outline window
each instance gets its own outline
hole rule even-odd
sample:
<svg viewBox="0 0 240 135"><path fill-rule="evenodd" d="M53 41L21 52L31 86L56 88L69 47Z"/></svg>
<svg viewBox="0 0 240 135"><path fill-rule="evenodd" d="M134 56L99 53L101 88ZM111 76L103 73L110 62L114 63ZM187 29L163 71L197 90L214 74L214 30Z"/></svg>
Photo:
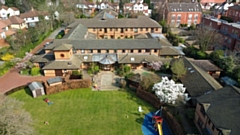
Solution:
<svg viewBox="0 0 240 135"><path fill-rule="evenodd" d="M181 20L181 15L178 15L177 19L180 20Z"/></svg>
<svg viewBox="0 0 240 135"><path fill-rule="evenodd" d="M118 28L116 28L115 31L118 31Z"/></svg>
<svg viewBox="0 0 240 135"><path fill-rule="evenodd" d="M150 52L150 50L148 49L146 49L145 52Z"/></svg>
<svg viewBox="0 0 240 135"><path fill-rule="evenodd" d="M132 31L133 31L133 28L129 29Z"/></svg>
<svg viewBox="0 0 240 135"><path fill-rule="evenodd" d="M140 28L140 31L143 31L143 28Z"/></svg>
<svg viewBox="0 0 240 135"><path fill-rule="evenodd" d="M232 40L230 39L228 39L228 44L230 44Z"/></svg>
<svg viewBox="0 0 240 135"><path fill-rule="evenodd" d="M142 50L140 49L138 51L140 54Z"/></svg>
<svg viewBox="0 0 240 135"><path fill-rule="evenodd" d="M157 53L157 49L154 49L154 52Z"/></svg>
<svg viewBox="0 0 240 135"><path fill-rule="evenodd" d="M174 13L172 16L172 20L175 20L175 16L176 17Z"/></svg>
<svg viewBox="0 0 240 135"><path fill-rule="evenodd" d="M131 61L135 61L135 58L131 57L130 59Z"/></svg>
<svg viewBox="0 0 240 135"><path fill-rule="evenodd" d="M131 50L129 51L132 53L135 51Z"/></svg>
<svg viewBox="0 0 240 135"><path fill-rule="evenodd" d="M102 31L101 27L99 30L100 31Z"/></svg>
<svg viewBox="0 0 240 135"><path fill-rule="evenodd" d="M92 50L89 50L89 53L92 53Z"/></svg>
<svg viewBox="0 0 240 135"><path fill-rule="evenodd" d="M110 28L110 31L112 31L112 28Z"/></svg>
<svg viewBox="0 0 240 135"><path fill-rule="evenodd" d="M192 19L192 14L189 14L188 19L192 20L190 19Z"/></svg>
<svg viewBox="0 0 240 135"><path fill-rule="evenodd" d="M124 31L123 27L122 29L121 27L121 33L125 32Z"/></svg>
<svg viewBox="0 0 240 135"><path fill-rule="evenodd" d="M64 54L60 54L60 57L64 58Z"/></svg>
<svg viewBox="0 0 240 135"><path fill-rule="evenodd" d="M205 115L205 111L202 105L199 106L201 106L200 111L201 112L204 117Z"/></svg>
<svg viewBox="0 0 240 135"><path fill-rule="evenodd" d="M88 58L88 56L84 56L84 60L87 60Z"/></svg>
<svg viewBox="0 0 240 135"><path fill-rule="evenodd" d="M109 50L106 50L107 53L109 53Z"/></svg>
<svg viewBox="0 0 240 135"><path fill-rule="evenodd" d="M134 32L137 33L138 31L138 29L136 28L134 28Z"/></svg>
<svg viewBox="0 0 240 135"><path fill-rule="evenodd" d="M117 50L114 50L114 53L117 53Z"/></svg>
<svg viewBox="0 0 240 135"><path fill-rule="evenodd" d="M148 31L148 28L146 28L146 31Z"/></svg>
<svg viewBox="0 0 240 135"><path fill-rule="evenodd" d="M122 53L125 53L125 50L122 50Z"/></svg>
<svg viewBox="0 0 240 135"><path fill-rule="evenodd" d="M128 31L127 27L125 30L126 31Z"/></svg>
<svg viewBox="0 0 240 135"><path fill-rule="evenodd" d="M97 31L95 30L97 29L93 28L93 32Z"/></svg>
<svg viewBox="0 0 240 135"><path fill-rule="evenodd" d="M34 17L31 19L34 20Z"/></svg>
<svg viewBox="0 0 240 135"><path fill-rule="evenodd" d="M98 53L101 53L101 50L98 50Z"/></svg>

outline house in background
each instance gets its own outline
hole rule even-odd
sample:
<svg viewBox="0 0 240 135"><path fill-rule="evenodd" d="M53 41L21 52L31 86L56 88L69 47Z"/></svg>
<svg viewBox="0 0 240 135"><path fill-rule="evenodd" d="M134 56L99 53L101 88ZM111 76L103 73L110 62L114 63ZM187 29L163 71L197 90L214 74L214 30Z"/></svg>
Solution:
<svg viewBox="0 0 240 135"><path fill-rule="evenodd" d="M190 26L192 24L200 24L201 22L202 13L202 9L199 3L197 2L191 3L187 3L183 2L185 3L167 3L166 6L167 11L167 15L166 19L168 24L172 27L177 27L181 25L179 24L187 24L187 26Z"/></svg>
<svg viewBox="0 0 240 135"><path fill-rule="evenodd" d="M148 4L144 3L143 2L145 1L141 0L135 3L125 3L123 9L124 9L124 13L133 13L137 14L138 13L142 13L146 16L151 16L151 14L152 10L150 8L149 10Z"/></svg>
<svg viewBox="0 0 240 135"><path fill-rule="evenodd" d="M33 9L29 11L24 13L20 14L20 18L26 21L24 22L26 23L28 27L35 27L35 25L39 22L39 18L37 12L38 11L36 11Z"/></svg>
<svg viewBox="0 0 240 135"><path fill-rule="evenodd" d="M16 29L14 30L19 29L23 29L27 28L27 24L24 22L26 21L16 16L12 16L7 19L9 19L11 23L10 27L12 28L10 29Z"/></svg>
<svg viewBox="0 0 240 135"><path fill-rule="evenodd" d="M0 11L0 18L3 20L7 19L11 16L16 16L20 15L20 13L19 9L18 9L15 7L13 7L1 6Z"/></svg>
<svg viewBox="0 0 240 135"><path fill-rule="evenodd" d="M195 124L202 135L239 135L240 133L240 123L239 125L240 120L239 113L240 113L240 109L239 105L240 101L240 89L236 87L232 86L227 86L220 89L207 94L201 96L197 98L197 103L194 120Z"/></svg>
<svg viewBox="0 0 240 135"><path fill-rule="evenodd" d="M234 22L239 22L240 20L240 5L235 5L233 6L228 8L228 12L227 10L226 16L227 16L233 19Z"/></svg>

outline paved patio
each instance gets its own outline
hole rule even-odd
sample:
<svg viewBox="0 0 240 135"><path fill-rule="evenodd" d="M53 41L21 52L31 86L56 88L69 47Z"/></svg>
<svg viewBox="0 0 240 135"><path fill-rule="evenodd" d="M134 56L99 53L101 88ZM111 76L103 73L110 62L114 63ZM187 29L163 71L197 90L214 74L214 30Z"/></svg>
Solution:
<svg viewBox="0 0 240 135"><path fill-rule="evenodd" d="M118 90L119 88L119 86L118 81L120 77L115 75L115 73L110 71L103 71L99 72L97 75L96 74L93 78L94 83L97 84L97 88L93 88L93 90Z"/></svg>

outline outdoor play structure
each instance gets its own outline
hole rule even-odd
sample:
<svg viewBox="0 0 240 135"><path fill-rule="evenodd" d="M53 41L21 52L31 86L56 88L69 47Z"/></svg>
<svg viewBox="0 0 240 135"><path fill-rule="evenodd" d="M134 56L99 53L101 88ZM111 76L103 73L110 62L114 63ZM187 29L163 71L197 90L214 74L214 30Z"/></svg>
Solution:
<svg viewBox="0 0 240 135"><path fill-rule="evenodd" d="M45 98L44 101L49 105L53 104L53 102L52 102L47 98Z"/></svg>
<svg viewBox="0 0 240 135"><path fill-rule="evenodd" d="M162 125L163 121L163 117L162 119L160 112L162 110L158 110L152 118L152 121L154 124L155 129L157 130L159 135L163 135Z"/></svg>

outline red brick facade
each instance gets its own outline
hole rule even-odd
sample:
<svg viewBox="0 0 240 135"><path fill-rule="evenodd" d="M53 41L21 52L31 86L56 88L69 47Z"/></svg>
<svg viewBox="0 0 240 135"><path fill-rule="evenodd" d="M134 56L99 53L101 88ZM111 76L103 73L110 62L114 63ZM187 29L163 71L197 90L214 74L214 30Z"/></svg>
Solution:
<svg viewBox="0 0 240 135"><path fill-rule="evenodd" d="M169 25L173 27L177 27L181 24L187 24L189 26L192 24L199 24L201 23L201 19L202 13L200 12L169 12L167 18L167 20L168 24L171 24Z"/></svg>
<svg viewBox="0 0 240 135"><path fill-rule="evenodd" d="M201 23L204 27L212 29L218 30L221 35L222 35L223 43L221 46L223 45L223 48L221 48L225 50L236 51L240 51L240 23L230 23L226 22L226 21L211 17L203 17L202 19L202 23Z"/></svg>
<svg viewBox="0 0 240 135"><path fill-rule="evenodd" d="M240 21L240 6L238 5L234 5L236 6L229 7L228 12L227 10L226 16L227 16L233 19L234 22L236 22Z"/></svg>

